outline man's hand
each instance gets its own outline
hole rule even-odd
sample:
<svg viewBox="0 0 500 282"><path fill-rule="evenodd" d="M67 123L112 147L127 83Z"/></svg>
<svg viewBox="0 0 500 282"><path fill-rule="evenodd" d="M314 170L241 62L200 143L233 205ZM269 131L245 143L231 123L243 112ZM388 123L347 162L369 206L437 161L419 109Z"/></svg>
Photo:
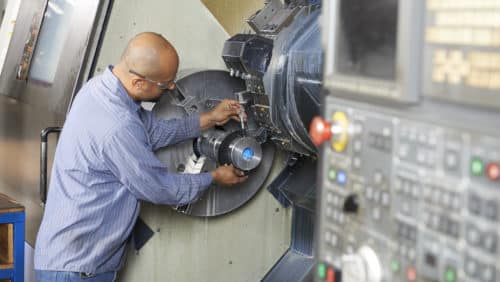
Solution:
<svg viewBox="0 0 500 282"><path fill-rule="evenodd" d="M244 181L248 178L243 172L235 168L234 166L230 165L225 165L219 167L212 171L211 172L212 177L215 183L216 182L217 183L225 186L229 186L240 183Z"/></svg>
<svg viewBox="0 0 500 282"><path fill-rule="evenodd" d="M239 118L240 113L243 113L243 117L246 118L243 107L235 100L225 99L219 103L212 111L205 113L200 116L200 125L202 130L207 129L216 125L223 125L229 121L230 119L234 119L236 121L240 121L240 116Z"/></svg>

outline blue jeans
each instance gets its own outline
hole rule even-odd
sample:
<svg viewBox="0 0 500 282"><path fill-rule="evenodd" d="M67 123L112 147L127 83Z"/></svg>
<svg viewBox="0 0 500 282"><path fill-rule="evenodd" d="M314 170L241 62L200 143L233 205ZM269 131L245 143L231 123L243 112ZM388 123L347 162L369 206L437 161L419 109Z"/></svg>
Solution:
<svg viewBox="0 0 500 282"><path fill-rule="evenodd" d="M116 272L107 272L98 274L84 275L83 273L71 272L57 271L39 270L35 270L35 281L38 282L111 282L115 281L116 277Z"/></svg>

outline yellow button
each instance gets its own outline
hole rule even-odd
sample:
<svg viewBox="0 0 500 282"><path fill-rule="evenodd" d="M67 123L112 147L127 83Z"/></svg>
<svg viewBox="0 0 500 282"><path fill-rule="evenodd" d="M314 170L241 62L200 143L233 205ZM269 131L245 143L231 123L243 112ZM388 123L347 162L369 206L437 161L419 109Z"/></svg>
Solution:
<svg viewBox="0 0 500 282"><path fill-rule="evenodd" d="M342 132L334 134L332 143L332 147L335 152L341 152L345 151L346 148L348 143L348 134L347 129L348 121L347 117L344 112L335 112L332 117L333 122L336 126L340 126L342 130Z"/></svg>

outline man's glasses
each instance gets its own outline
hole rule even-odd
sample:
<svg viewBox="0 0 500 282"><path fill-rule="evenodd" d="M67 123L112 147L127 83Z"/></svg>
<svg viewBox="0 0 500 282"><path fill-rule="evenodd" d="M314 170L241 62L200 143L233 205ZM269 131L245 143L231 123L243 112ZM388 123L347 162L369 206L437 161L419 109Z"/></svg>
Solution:
<svg viewBox="0 0 500 282"><path fill-rule="evenodd" d="M167 82L161 82L147 78L147 77L134 71L129 69L129 73L133 74L143 79L153 83L157 85L161 90L173 89L174 88L176 84L175 80L171 80Z"/></svg>

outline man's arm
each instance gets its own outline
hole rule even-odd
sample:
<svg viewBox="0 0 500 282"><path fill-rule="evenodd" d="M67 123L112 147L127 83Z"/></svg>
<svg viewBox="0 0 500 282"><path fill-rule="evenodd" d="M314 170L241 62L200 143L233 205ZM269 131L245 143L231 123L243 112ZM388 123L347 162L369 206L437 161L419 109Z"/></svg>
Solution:
<svg viewBox="0 0 500 282"><path fill-rule="evenodd" d="M141 119L146 127L153 150L156 150L163 147L181 142L190 139L198 137L201 133L200 120L200 116L196 115L180 119L171 119L167 120L161 119L157 119L151 111L143 110L141 112Z"/></svg>
<svg viewBox="0 0 500 282"><path fill-rule="evenodd" d="M243 110L237 101L227 99L222 101L211 111L204 113L200 115L196 115L182 119L173 119L169 120L157 119L151 111L143 110L140 112L141 119L145 125L152 145L154 150L168 145L175 144L182 141L198 137L202 131L217 125L222 125L226 123L231 119L239 121L239 113Z"/></svg>
<svg viewBox="0 0 500 282"><path fill-rule="evenodd" d="M191 174L183 174L169 173L166 166L158 160L147 144L147 139L142 128L138 125L133 124L125 128L117 129L115 133L111 133L105 141L102 152L102 156L109 169L132 194L139 199L159 204L179 205L183 205L197 200L201 193L207 189L213 179L211 173Z"/></svg>

